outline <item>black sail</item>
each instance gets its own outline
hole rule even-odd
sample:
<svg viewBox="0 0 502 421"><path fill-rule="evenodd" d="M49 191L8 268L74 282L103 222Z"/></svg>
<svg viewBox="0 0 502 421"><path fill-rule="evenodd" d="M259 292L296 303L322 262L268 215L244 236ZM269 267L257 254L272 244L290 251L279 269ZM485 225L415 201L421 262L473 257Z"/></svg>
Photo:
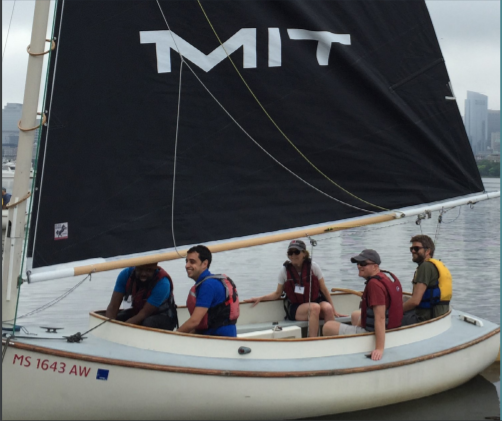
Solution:
<svg viewBox="0 0 502 421"><path fill-rule="evenodd" d="M51 55L49 86L45 109L49 111L49 124L43 131L29 244L35 267L99 257L106 258L169 248L176 244L185 245L244 236L337 220L479 192L484 190L456 103L452 98L447 69L424 1L233 0L202 0L204 10L243 78L228 59L211 52L221 46L197 1L109 1L67 0L58 4L55 32L58 49ZM176 138L181 59L175 48L181 48L187 62L182 67L178 134Z"/></svg>

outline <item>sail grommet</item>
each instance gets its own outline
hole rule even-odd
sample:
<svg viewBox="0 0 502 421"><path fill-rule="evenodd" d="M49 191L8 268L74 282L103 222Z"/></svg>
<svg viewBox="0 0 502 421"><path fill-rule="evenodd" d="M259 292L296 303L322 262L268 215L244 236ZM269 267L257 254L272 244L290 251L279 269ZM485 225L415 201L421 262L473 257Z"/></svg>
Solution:
<svg viewBox="0 0 502 421"><path fill-rule="evenodd" d="M55 49L55 41L50 39L46 39L45 41L47 42L51 42L51 49L41 53L32 53L30 50L30 45L27 46L27 52L32 56L39 56L44 55Z"/></svg>
<svg viewBox="0 0 502 421"><path fill-rule="evenodd" d="M41 126L37 126L27 129L22 128L20 124L21 124L21 122L19 119L18 124L18 129L24 132L32 131L37 129ZM46 113L43 113L43 115L41 125L44 125L45 125L47 120L46 115ZM42 115L42 113L38 112L37 115Z"/></svg>

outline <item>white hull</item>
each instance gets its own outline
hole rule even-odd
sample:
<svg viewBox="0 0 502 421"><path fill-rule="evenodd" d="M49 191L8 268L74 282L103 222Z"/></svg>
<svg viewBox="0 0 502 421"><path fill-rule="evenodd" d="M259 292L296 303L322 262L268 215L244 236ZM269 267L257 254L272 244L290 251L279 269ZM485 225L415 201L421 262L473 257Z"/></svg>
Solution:
<svg viewBox="0 0 502 421"><path fill-rule="evenodd" d="M482 321L482 327L459 320L459 312L453 311L450 315L412 328L403 328L387 332L385 358L375 363L364 356L374 347L374 335L366 334L335 338L276 340L206 337L131 327L122 323L108 322L95 330L80 344L71 344L58 340L18 339L9 345L2 370L4 384L2 413L3 419L277 419L309 417L339 413L386 405L434 394L460 385L481 372L495 360L499 351L500 329L490 322ZM283 305L279 302L262 303L253 309L244 304L242 324L270 315L273 321ZM237 350L241 345L253 349L248 355L238 355ZM104 319L92 314L90 326L98 325ZM98 379L98 370L108 370L107 380ZM338 309L341 297L335 296ZM183 320L185 308L179 312Z"/></svg>
<svg viewBox="0 0 502 421"><path fill-rule="evenodd" d="M289 378L245 377L230 377L222 375L193 375L181 373L146 370L49 356L40 353L22 351L23 355L31 357L32 367L22 369L30 382L15 381L21 374L11 362L17 350L11 349L2 371L5 379L9 379L9 387L4 387L2 419L253 419L280 419L308 417L345 412L386 405L418 398L443 391L462 384L486 368L495 357L491 350L498 349L500 339L497 335L484 342L442 357L400 367L346 375L341 375ZM90 368L90 374L86 377L36 369L37 358L64 363L68 369L74 365ZM95 374L99 368L110 370L110 378L106 381L96 381Z"/></svg>

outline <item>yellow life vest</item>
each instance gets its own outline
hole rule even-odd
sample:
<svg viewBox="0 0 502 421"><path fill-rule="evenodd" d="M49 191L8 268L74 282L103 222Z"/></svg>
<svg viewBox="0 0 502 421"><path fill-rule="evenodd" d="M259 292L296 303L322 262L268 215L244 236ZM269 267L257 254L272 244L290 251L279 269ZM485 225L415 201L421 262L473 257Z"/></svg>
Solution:
<svg viewBox="0 0 502 421"><path fill-rule="evenodd" d="M439 288L441 293L440 297L440 301L450 301L452 297L452 277L450 272L443 263L439 260L433 258L426 260L434 264L437 269L439 273Z"/></svg>

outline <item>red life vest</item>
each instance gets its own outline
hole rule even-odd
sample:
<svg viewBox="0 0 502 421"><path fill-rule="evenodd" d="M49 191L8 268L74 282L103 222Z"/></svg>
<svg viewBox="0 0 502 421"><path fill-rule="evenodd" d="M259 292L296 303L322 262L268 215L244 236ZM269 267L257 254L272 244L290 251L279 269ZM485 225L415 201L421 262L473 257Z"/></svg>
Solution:
<svg viewBox="0 0 502 421"><path fill-rule="evenodd" d="M385 287L389 301L389 306L386 310L386 324L385 322L386 329L393 329L401 326L403 314L403 310L402 287L400 282L396 276L387 271L381 271L380 273L370 278L366 283L368 285L369 281L378 282ZM374 314L373 309L369 307L367 293L367 285L363 293L361 304L361 326L368 331L374 331ZM384 272L392 276L392 280L383 273Z"/></svg>
<svg viewBox="0 0 502 421"><path fill-rule="evenodd" d="M132 298L132 304L133 314L137 315L145 305L153 290L156 285L162 278L166 277L170 284L170 295L161 305L155 314L166 311L168 308L175 309L176 308L174 300L173 290L174 288L173 283L169 275L164 269L158 267L152 279L145 282L142 282L137 279L134 269L126 283L126 291L124 296L124 300L127 300L130 295Z"/></svg>
<svg viewBox="0 0 502 421"><path fill-rule="evenodd" d="M200 332L209 329L213 329L228 325L235 325L240 314L238 293L234 282L224 274L217 274L215 275L211 275L194 284L188 295L186 304L191 316L196 306L197 293L197 289L202 283L208 279L217 279L222 283L226 291L226 300L218 305L209 308L208 311L196 328L196 332Z"/></svg>
<svg viewBox="0 0 502 421"><path fill-rule="evenodd" d="M295 267L288 261L283 264L286 269L287 278L284 284L284 291L286 294L288 300L292 303L298 304L309 303L309 297L311 302L316 302L319 297L320 288L318 279L313 272L311 273L312 262L310 258L308 258L303 261L301 272L301 279ZM304 287L303 294L295 293L295 288L298 284L299 287ZM310 280L312 287L312 292L310 296Z"/></svg>

